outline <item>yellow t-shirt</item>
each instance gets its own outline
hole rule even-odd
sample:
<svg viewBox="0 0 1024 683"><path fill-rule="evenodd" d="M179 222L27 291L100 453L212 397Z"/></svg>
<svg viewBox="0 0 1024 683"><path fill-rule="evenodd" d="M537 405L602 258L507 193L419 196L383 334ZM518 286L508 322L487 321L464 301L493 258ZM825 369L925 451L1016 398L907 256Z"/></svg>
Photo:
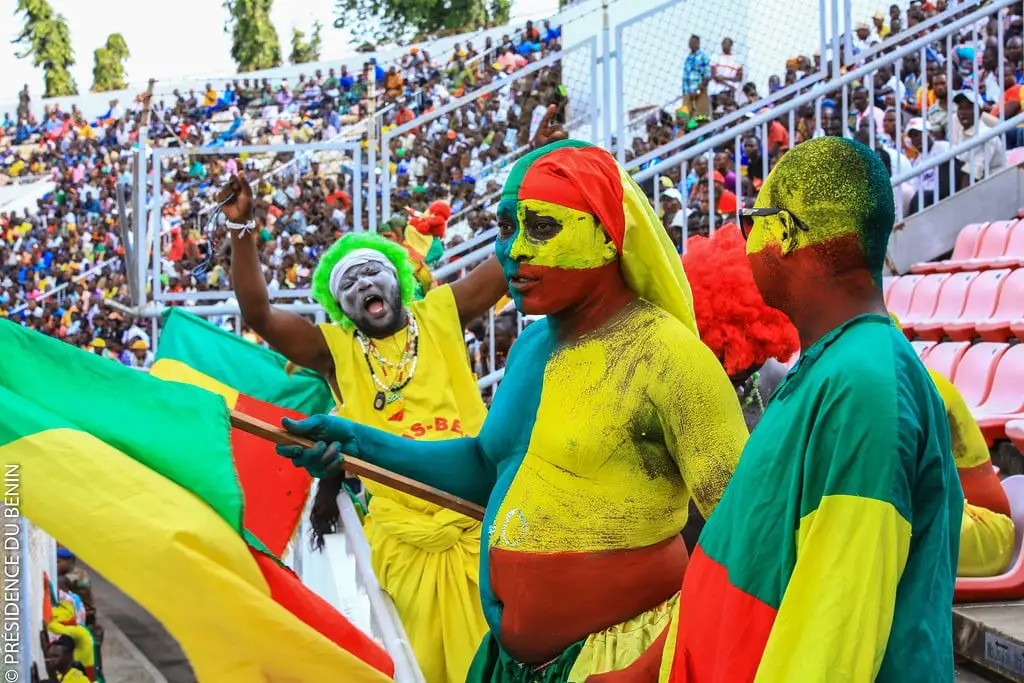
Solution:
<svg viewBox="0 0 1024 683"><path fill-rule="evenodd" d="M945 404L950 425L951 443L955 464L958 470L976 467L988 461L990 454L983 435L961 394L948 379L936 371L929 369L929 374Z"/></svg>
<svg viewBox="0 0 1024 683"><path fill-rule="evenodd" d="M412 303L409 308L416 320L419 332L418 357L412 381L400 392L404 403L403 413L389 421L387 411L374 409L374 401L379 389L373 380L360 344L354 337L354 332L333 324L321 324L320 328L332 354L340 397L335 395L339 416L407 438L433 440L476 435L482 426L486 411L470 367L462 328L451 287L446 285L431 290L424 299ZM384 495L414 509L425 511L435 509L433 505L366 480L367 489L375 496ZM400 360L409 333L406 329L387 339L375 341L382 356L394 364ZM382 369L370 358L377 376L383 378Z"/></svg>
<svg viewBox="0 0 1024 683"><path fill-rule="evenodd" d="M63 675L57 674L57 680L61 683L89 683L88 677L76 668L72 667L68 672Z"/></svg>

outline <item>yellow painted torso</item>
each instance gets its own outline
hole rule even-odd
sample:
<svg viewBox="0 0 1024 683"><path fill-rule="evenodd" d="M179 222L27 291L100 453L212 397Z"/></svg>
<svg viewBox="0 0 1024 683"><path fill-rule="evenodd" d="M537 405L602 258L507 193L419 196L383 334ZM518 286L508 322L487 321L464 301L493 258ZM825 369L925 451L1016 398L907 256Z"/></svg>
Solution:
<svg viewBox="0 0 1024 683"><path fill-rule="evenodd" d="M527 453L500 507L489 540L491 546L526 552L590 551L644 547L678 534L685 524L692 487L699 492L698 503L713 508L730 477L747 435L735 393L715 357L683 324L644 301L601 332L555 352L547 363L541 400ZM698 433L688 427L698 424L701 413L709 417ZM711 444L717 453L706 452Z"/></svg>

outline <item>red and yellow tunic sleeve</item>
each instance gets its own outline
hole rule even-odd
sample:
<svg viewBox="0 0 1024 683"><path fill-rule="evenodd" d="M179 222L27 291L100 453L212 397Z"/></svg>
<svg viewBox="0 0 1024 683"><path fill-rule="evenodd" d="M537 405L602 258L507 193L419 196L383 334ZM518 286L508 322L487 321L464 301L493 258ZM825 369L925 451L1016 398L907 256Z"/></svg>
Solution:
<svg viewBox="0 0 1024 683"><path fill-rule="evenodd" d="M850 419L863 411L863 404L882 397L861 395L875 390L860 382L832 395L836 398L822 409L809 431L796 546L796 560L757 673L756 683L833 680L874 682L885 653L894 616L897 587L907 562L911 535L911 483L922 428L910 407L901 405L897 390L898 417L894 420L879 413L877 420Z"/></svg>

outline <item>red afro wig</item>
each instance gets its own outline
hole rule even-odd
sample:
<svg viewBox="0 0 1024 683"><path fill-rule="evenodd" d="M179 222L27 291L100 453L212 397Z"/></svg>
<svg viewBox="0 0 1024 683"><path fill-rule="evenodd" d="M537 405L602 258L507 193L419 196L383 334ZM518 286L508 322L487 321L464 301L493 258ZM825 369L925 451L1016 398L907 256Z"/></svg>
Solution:
<svg viewBox="0 0 1024 683"><path fill-rule="evenodd" d="M695 236L688 239L683 264L692 292L697 324L702 341L713 351L731 377L752 369L756 369L773 357L784 363L800 348L796 329L784 313L765 304L755 284L746 255L745 241L736 225L729 225L714 232L712 237Z"/></svg>

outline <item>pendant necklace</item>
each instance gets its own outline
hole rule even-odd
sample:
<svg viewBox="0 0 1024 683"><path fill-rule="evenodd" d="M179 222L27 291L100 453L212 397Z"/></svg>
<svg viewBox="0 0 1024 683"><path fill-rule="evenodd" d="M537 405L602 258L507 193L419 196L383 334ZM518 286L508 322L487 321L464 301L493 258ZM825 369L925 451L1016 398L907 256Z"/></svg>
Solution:
<svg viewBox="0 0 1024 683"><path fill-rule="evenodd" d="M381 354L375 341L367 337L357 329L355 335L360 345L372 379L378 390L375 395L373 403L374 410L383 411L387 408L388 419L400 419L404 409L404 398L400 392L407 386L414 376L418 359L418 325L411 311L407 311L409 321L406 342L400 359L393 363ZM379 366L383 379L378 374L373 361Z"/></svg>

